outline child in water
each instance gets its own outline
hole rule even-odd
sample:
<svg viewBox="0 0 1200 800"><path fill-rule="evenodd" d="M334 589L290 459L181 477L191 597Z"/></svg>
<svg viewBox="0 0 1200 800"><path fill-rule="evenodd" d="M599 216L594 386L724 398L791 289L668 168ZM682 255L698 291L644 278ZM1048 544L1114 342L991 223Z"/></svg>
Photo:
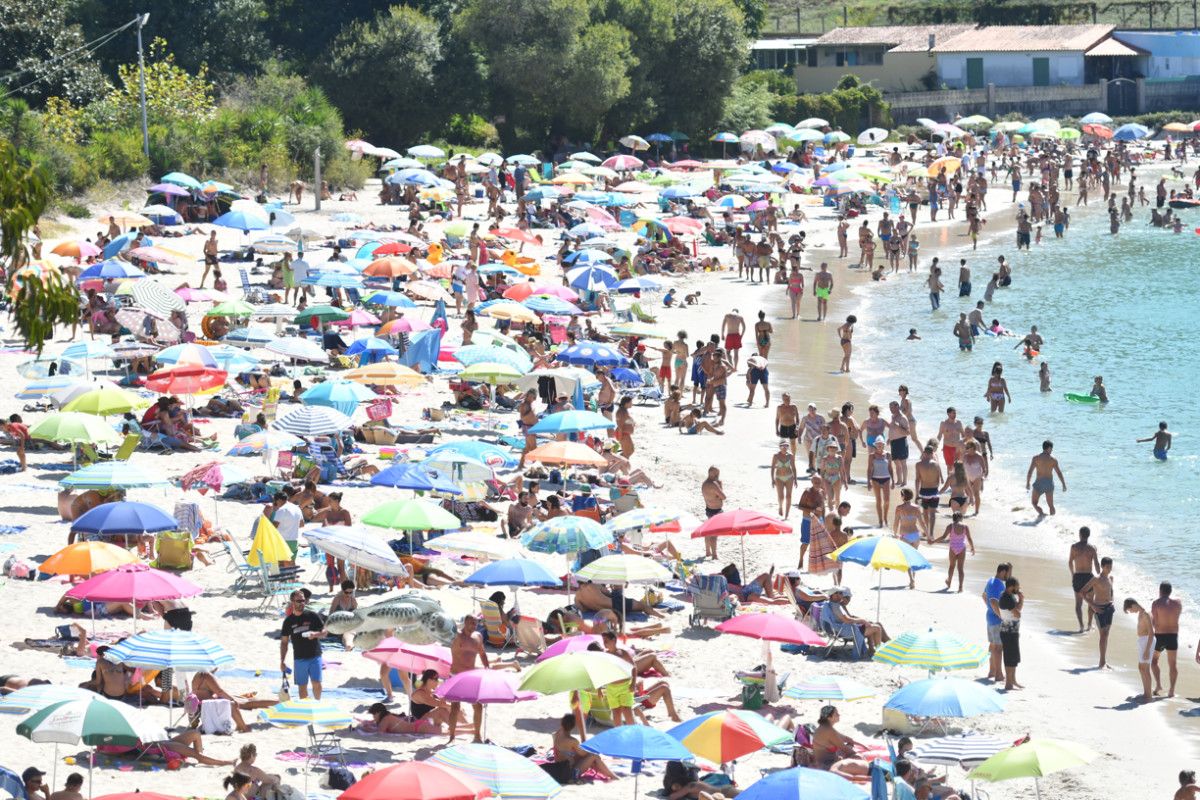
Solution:
<svg viewBox="0 0 1200 800"><path fill-rule="evenodd" d="M1051 391L1050 374L1049 366L1047 362L1042 362L1039 369L1040 392L1047 393Z"/></svg>

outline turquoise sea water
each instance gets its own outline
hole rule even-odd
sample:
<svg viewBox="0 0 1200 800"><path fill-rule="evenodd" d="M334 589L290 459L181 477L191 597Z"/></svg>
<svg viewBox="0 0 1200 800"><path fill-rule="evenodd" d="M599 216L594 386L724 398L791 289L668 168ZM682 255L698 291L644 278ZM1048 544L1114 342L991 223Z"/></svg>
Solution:
<svg viewBox="0 0 1200 800"><path fill-rule="evenodd" d="M1039 525L1015 525L1009 530L1065 560L1065 547L1048 529L1091 524L1094 541L1122 567L1134 566L1150 580L1168 579L1190 596L1200 596L1200 549L1196 529L1200 495L1200 412L1194 397L1200 381L1200 349L1196 344L1200 288L1200 212L1184 210L1185 232L1178 235L1149 226L1146 207L1114 237L1108 233L1107 214L1097 206L1076 212L1065 240L1056 240L1047 226L1041 246L1017 253L1014 233L985 242L972 254L967 239L928 229L922 236L923 251L941 250L945 285L941 310L931 314L927 291L928 259L923 259L917 273L861 288L858 378L871 391L872 401L886 408L900 382L910 385L920 437L932 437L951 404L964 422L982 414L997 453L993 479L985 490L985 514L1010 513L1025 524L1034 518L1024 487L1025 470L1044 439L1052 439L1070 491L1056 494L1059 518ZM975 306L1001 253L1014 265L1014 285L998 291L984 315L1021 334L1035 323L1047 342L1040 358L1029 364L1014 347L1019 339L981 336L972 353L960 353L951 330L959 314ZM993 361L1001 361L1014 400L1006 414L990 416L983 394ZM1150 446L1133 440L1150 436L1162 419L1176 436L1168 462L1153 460ZM1064 401L1063 392L1088 393L1094 375L1103 375L1111 402L1102 408ZM957 298L958 257L967 257L972 268L973 298ZM1043 359L1050 364L1053 392L1040 394L1036 370ZM923 338L919 343L904 341L913 326Z"/></svg>

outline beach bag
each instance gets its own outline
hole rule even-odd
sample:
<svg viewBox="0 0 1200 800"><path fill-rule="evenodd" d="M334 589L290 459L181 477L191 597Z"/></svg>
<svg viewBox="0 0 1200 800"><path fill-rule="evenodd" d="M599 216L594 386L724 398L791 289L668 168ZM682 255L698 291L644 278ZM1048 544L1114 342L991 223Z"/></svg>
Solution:
<svg viewBox="0 0 1200 800"><path fill-rule="evenodd" d="M290 687L289 682L285 676L283 679L278 693L279 701L284 702L290 700Z"/></svg>
<svg viewBox="0 0 1200 800"><path fill-rule="evenodd" d="M348 789L358 781L346 767L338 765L330 767L328 774L328 785L331 790L344 791Z"/></svg>

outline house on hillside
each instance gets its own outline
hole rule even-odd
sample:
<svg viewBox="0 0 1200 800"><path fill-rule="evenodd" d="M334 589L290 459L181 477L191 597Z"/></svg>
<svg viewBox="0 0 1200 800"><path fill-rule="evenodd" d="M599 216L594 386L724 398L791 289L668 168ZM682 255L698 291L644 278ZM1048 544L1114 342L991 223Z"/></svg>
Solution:
<svg viewBox="0 0 1200 800"><path fill-rule="evenodd" d="M1154 80L1200 78L1200 31L1195 30L1165 31L1117 31L1116 37L1131 46L1149 52L1144 61L1144 77Z"/></svg>
<svg viewBox="0 0 1200 800"><path fill-rule="evenodd" d="M951 89L980 89L990 84L999 87L1039 87L1093 84L1101 80L1138 77L1148 52L1117 38L1111 25L1086 24L1082 25L1014 26L980 26L940 41L929 51L934 55L940 84Z"/></svg>
<svg viewBox="0 0 1200 800"><path fill-rule="evenodd" d="M816 37L768 36L752 43L750 47L750 56L755 69L764 70L779 70L791 75L796 66L804 62L806 57L806 48L816 41Z"/></svg>
<svg viewBox="0 0 1200 800"><path fill-rule="evenodd" d="M937 88L936 61L930 50L939 42L975 28L971 23L922 26L848 27L833 29L807 47L805 61L796 68L796 80L799 93L819 93L831 90L843 75L851 72L881 91L892 92L916 91Z"/></svg>

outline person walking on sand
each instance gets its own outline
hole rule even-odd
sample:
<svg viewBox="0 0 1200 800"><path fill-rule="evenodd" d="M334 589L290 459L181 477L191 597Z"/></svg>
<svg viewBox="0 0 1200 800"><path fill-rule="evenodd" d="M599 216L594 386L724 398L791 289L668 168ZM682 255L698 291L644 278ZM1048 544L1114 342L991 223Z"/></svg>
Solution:
<svg viewBox="0 0 1200 800"><path fill-rule="evenodd" d="M819 525L825 514L826 498L824 492L824 481L817 473L810 476L811 485L802 492L798 505L802 513L802 519L800 533L800 550L798 564L798 569L805 571L805 557L812 540L812 532L814 521Z"/></svg>
<svg viewBox="0 0 1200 800"><path fill-rule="evenodd" d="M776 491L780 516L786 521L790 512L793 489L798 481L797 471L794 454L789 450L789 442L785 439L781 439L779 443L779 450L774 454L770 466L770 476L771 482Z"/></svg>
<svg viewBox="0 0 1200 800"><path fill-rule="evenodd" d="M784 393L781 402L776 411L775 422L775 434L779 439L788 441L793 457L796 452L799 429L800 417L798 407L792 403L790 393Z"/></svg>
<svg viewBox="0 0 1200 800"><path fill-rule="evenodd" d="M1137 613L1136 642L1137 664L1143 687L1143 693L1140 700L1147 703L1152 700L1151 679L1151 663L1154 640L1152 618L1133 597L1125 598L1123 606L1124 614ZM1200 662L1200 643L1198 643L1197 661Z"/></svg>
<svg viewBox="0 0 1200 800"><path fill-rule="evenodd" d="M760 310L758 313L758 320L754 325L755 342L758 354L763 358L768 358L771 346L771 341L773 333L773 325L765 319L765 312ZM736 371L736 360L733 367Z"/></svg>
<svg viewBox="0 0 1200 800"><path fill-rule="evenodd" d="M1113 561L1109 556L1100 560L1100 573L1089 581L1081 592L1088 604L1090 613L1094 613L1099 634L1099 669L1107 669L1106 657L1109 635L1115 611L1113 603L1113 583L1111 575Z"/></svg>
<svg viewBox="0 0 1200 800"><path fill-rule="evenodd" d="M969 547L970 555L975 555L975 550L969 527L962 523L963 515L961 511L957 511L952 514L952 521L945 529L942 535L934 543L948 541L948 548L949 552L947 577L945 582L946 590L950 590L953 576L956 569L958 574L958 593L963 592L965 558Z"/></svg>
<svg viewBox="0 0 1200 800"><path fill-rule="evenodd" d="M846 322L838 328L838 333L843 354L840 366L839 371L847 374L850 370L850 362L853 350L852 338L857 320L856 316L851 315L846 318Z"/></svg>
<svg viewBox="0 0 1200 800"><path fill-rule="evenodd" d="M1053 444L1050 440L1045 440L1042 446L1042 452L1032 458L1026 475L1026 486L1027 492L1031 487L1031 478L1036 475L1032 482L1031 502L1039 517L1045 516L1038 503L1043 495L1045 495L1050 515L1055 515L1056 511L1053 500L1054 490L1054 476L1057 475L1061 483L1063 492L1067 491L1066 483L1057 460L1052 456Z"/></svg>
<svg viewBox="0 0 1200 800"><path fill-rule="evenodd" d="M739 314L738 308L734 308L731 312L725 315L722 324L721 334L724 340L724 349L728 352L731 364L736 372L743 336L746 329L745 319Z"/></svg>
<svg viewBox="0 0 1200 800"><path fill-rule="evenodd" d="M1083 619L1084 589L1093 580L1093 569L1099 572L1100 562L1096 548L1089 543L1090 527L1084 526L1079 529L1079 540L1071 545L1068 558L1068 565L1075 597L1075 611L1079 625L1079 632L1083 633L1085 629ZM1089 607L1087 630L1092 629L1093 613Z"/></svg>
<svg viewBox="0 0 1200 800"><path fill-rule="evenodd" d="M1154 631L1154 652L1151 663L1151 670L1154 680L1154 695L1159 696L1163 693L1159 662L1161 653L1165 652L1168 666L1169 688L1167 697L1174 697L1178 674L1177 661L1179 622L1183 607L1179 600L1171 598L1172 584L1165 581L1160 584L1158 598L1152 603L1150 612Z"/></svg>
<svg viewBox="0 0 1200 800"><path fill-rule="evenodd" d="M701 486L702 497L705 505L706 518L710 519L723 512L724 503L726 498L720 478L720 470L715 466L710 466L707 473L707 477ZM705 546L705 558L718 559L717 548L717 537L713 536L704 536Z"/></svg>
<svg viewBox="0 0 1200 800"><path fill-rule="evenodd" d="M885 441L881 436L874 440L873 445L867 456L867 474L874 496L879 528L885 528L889 517L891 489L894 483L894 470L890 456L885 449Z"/></svg>
<svg viewBox="0 0 1200 800"><path fill-rule="evenodd" d="M822 262L813 280L814 294L817 305L817 321L823 321L826 317L828 305L834 286L834 277L828 270L828 262Z"/></svg>
<svg viewBox="0 0 1200 800"><path fill-rule="evenodd" d="M1153 447L1152 451L1154 458L1163 461L1167 461L1167 454L1171 447L1172 443L1172 434L1168 432L1168 423L1163 421L1158 424L1158 429L1151 437L1136 439L1137 443L1142 443L1153 442Z"/></svg>
<svg viewBox="0 0 1200 800"><path fill-rule="evenodd" d="M997 682L1003 680L1002 649L1000 634L1002 620L998 604L1000 597L1004 594L1006 582L1010 576L1012 568L1010 563L1002 562L997 566L994 576L988 580L981 595L986 607L986 626L989 649L989 672L987 677L988 681Z"/></svg>
<svg viewBox="0 0 1200 800"><path fill-rule="evenodd" d="M1008 691L1025 688L1016 681L1016 670L1021 661L1020 648L1020 623L1025 597L1021 591L1019 581L1011 576L1005 582L1005 590L997 602L997 606L1001 620L1000 633L1005 680L1004 690Z"/></svg>
<svg viewBox="0 0 1200 800"><path fill-rule="evenodd" d="M932 536L935 529L937 509L939 504L940 488L943 482L943 477L940 465L934 459L934 449L931 443L923 449L919 460L915 467L914 484L920 504L924 510L926 522L925 529L928 541L932 541Z"/></svg>

